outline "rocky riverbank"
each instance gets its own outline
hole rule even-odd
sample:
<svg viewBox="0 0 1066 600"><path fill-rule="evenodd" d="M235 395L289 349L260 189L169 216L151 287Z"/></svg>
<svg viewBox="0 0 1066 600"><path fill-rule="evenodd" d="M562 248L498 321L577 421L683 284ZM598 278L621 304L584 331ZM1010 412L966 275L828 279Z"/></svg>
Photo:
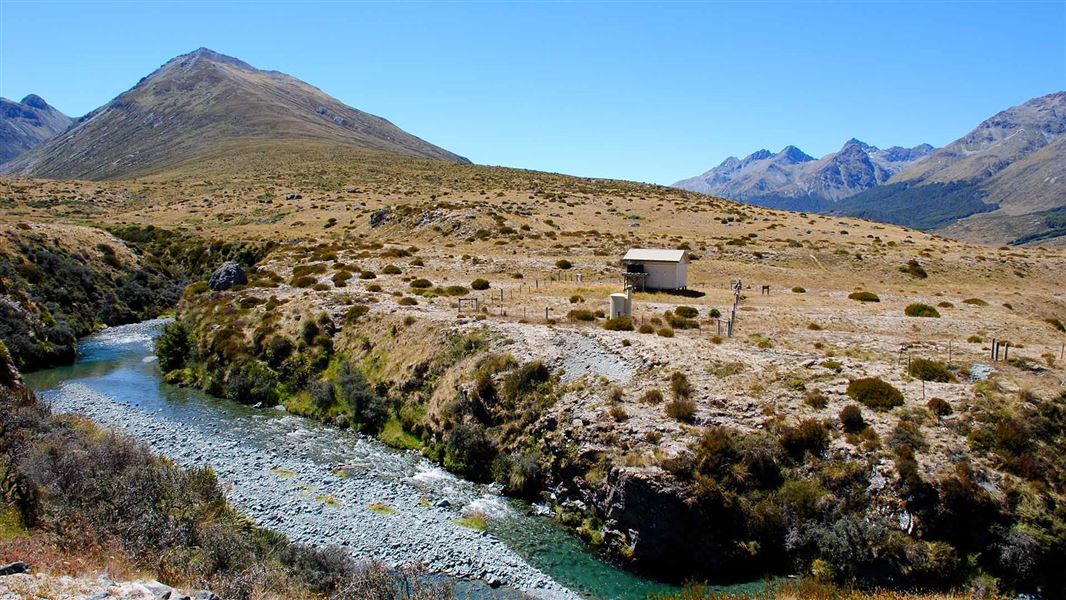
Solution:
<svg viewBox="0 0 1066 600"><path fill-rule="evenodd" d="M282 532L295 541L320 546L339 545L364 558L374 558L393 565L420 563L428 571L462 578L481 579L493 586L506 586L544 598L571 598L577 596L525 562L494 536L456 523L467 512L507 511L506 505L492 495L470 499L467 491L456 491L453 486L422 486L427 478L447 476L434 471L424 459L404 460L378 455L377 442L331 430L326 433L346 448L335 447L327 453L337 461L323 460L321 431L297 416L255 416L277 432L269 441L242 436L240 426L228 426L223 422L182 423L145 407L119 402L74 382L42 395L57 412L78 412L102 424L120 428L183 466L209 465L216 471L230 502L262 526ZM411 473L406 477L383 477L380 471L394 468ZM339 460L344 455L361 458L351 461Z"/></svg>

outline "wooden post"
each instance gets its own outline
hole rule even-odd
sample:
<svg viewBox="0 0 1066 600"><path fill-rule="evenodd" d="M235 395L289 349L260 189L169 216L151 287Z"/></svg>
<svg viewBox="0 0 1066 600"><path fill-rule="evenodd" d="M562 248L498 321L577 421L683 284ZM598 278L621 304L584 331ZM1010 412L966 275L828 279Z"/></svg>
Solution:
<svg viewBox="0 0 1066 600"><path fill-rule="evenodd" d="M1009 351L1010 345L1009 341L1005 344L1004 351L1004 359L1002 360L1007 361L1009 358Z"/></svg>
<svg viewBox="0 0 1066 600"><path fill-rule="evenodd" d="M925 385L925 381L923 378L922 383L922 399L924 403L926 398Z"/></svg>
<svg viewBox="0 0 1066 600"><path fill-rule="evenodd" d="M549 307L545 307L545 321L547 321L549 317L548 316Z"/></svg>
<svg viewBox="0 0 1066 600"><path fill-rule="evenodd" d="M1063 343L1060 348L1060 360L1063 360L1064 354L1065 351L1066 353L1066 343Z"/></svg>
<svg viewBox="0 0 1066 600"><path fill-rule="evenodd" d="M953 341L949 340L949 345L948 352L949 356L948 357L948 366L950 366L952 362L952 342Z"/></svg>

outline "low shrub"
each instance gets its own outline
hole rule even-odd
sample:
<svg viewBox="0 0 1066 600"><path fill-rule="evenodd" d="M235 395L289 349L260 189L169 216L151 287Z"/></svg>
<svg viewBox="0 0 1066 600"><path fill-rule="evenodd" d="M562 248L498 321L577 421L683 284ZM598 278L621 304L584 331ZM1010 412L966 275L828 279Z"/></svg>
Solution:
<svg viewBox="0 0 1066 600"><path fill-rule="evenodd" d="M855 433L864 430L867 426L859 406L855 404L848 404L840 411L839 416L844 431L848 433Z"/></svg>
<svg viewBox="0 0 1066 600"><path fill-rule="evenodd" d="M928 277L928 274L922 265L915 259L911 259L905 265L900 267L900 271L919 279L924 279Z"/></svg>
<svg viewBox="0 0 1066 600"><path fill-rule="evenodd" d="M364 280L368 280L377 278L374 272L368 270L364 270L359 274L359 279Z"/></svg>
<svg viewBox="0 0 1066 600"><path fill-rule="evenodd" d="M674 331L671 327L665 326L658 329L656 333L660 336L663 337L671 338L675 335Z"/></svg>
<svg viewBox="0 0 1066 600"><path fill-rule="evenodd" d="M940 317L940 313L935 307L920 303L914 303L907 306L904 311L906 316L913 317L938 318Z"/></svg>
<svg viewBox="0 0 1066 600"><path fill-rule="evenodd" d="M800 286L795 286L797 287L793 287L791 291L798 294L806 293L806 289L805 288Z"/></svg>
<svg viewBox="0 0 1066 600"><path fill-rule="evenodd" d="M679 371L675 371L670 378L670 386L672 395L676 399L686 399L690 397L692 392L692 386L687 376L683 373Z"/></svg>
<svg viewBox="0 0 1066 600"><path fill-rule="evenodd" d="M426 289L431 288L433 284L428 280L424 278L419 278L412 280L409 284L410 287L416 289Z"/></svg>
<svg viewBox="0 0 1066 600"><path fill-rule="evenodd" d="M880 302L879 296L871 292L865 291L852 292L854 293L849 294L848 298L854 300L862 302Z"/></svg>
<svg viewBox="0 0 1066 600"><path fill-rule="evenodd" d="M680 317L687 319L693 319L697 317L699 313L698 309L688 306L678 306L673 312Z"/></svg>
<svg viewBox="0 0 1066 600"><path fill-rule="evenodd" d="M586 309L576 309L574 310L570 310L567 314L567 318L572 321L579 321L590 322L596 320L595 314L591 311Z"/></svg>
<svg viewBox="0 0 1066 600"><path fill-rule="evenodd" d="M816 388L808 389L805 395L805 403L809 406L816 409L824 409L828 404L828 397L820 390Z"/></svg>
<svg viewBox="0 0 1066 600"><path fill-rule="evenodd" d="M908 374L924 381L935 382L952 382L956 381L955 376L949 371L944 363L932 360L919 358L917 359L912 359L908 367Z"/></svg>
<svg viewBox="0 0 1066 600"><path fill-rule="evenodd" d="M786 426L781 429L779 436L779 442L788 454L797 461L802 460L805 455L822 456L828 447L829 435L827 427L820 421L816 419L805 419L795 426Z"/></svg>
<svg viewBox="0 0 1066 600"><path fill-rule="evenodd" d="M388 275L398 275L402 273L402 270L397 266L393 264L389 264L382 269L382 273Z"/></svg>
<svg viewBox="0 0 1066 600"><path fill-rule="evenodd" d="M604 329L612 331L632 331L634 328L632 318L621 316L608 319L604 321L603 326Z"/></svg>
<svg viewBox="0 0 1066 600"><path fill-rule="evenodd" d="M902 392L890 384L876 377L869 377L852 380L847 387L846 393L851 398L875 410L886 410L903 404L904 400Z"/></svg>
<svg viewBox="0 0 1066 600"><path fill-rule="evenodd" d="M668 402L665 406L666 413L669 417L682 422L691 423L694 419L696 412L696 405L692 400L679 398Z"/></svg>
<svg viewBox="0 0 1066 600"><path fill-rule="evenodd" d="M655 332L655 328L650 324L646 323L641 325L638 329L639 333L646 334L651 334Z"/></svg>
<svg viewBox="0 0 1066 600"><path fill-rule="evenodd" d="M414 306L418 304L417 299L410 297L403 297L398 300L398 304L401 306Z"/></svg>
<svg viewBox="0 0 1066 600"><path fill-rule="evenodd" d="M987 302L979 298L968 298L961 301L965 304L977 306L988 306Z"/></svg>
<svg viewBox="0 0 1066 600"><path fill-rule="evenodd" d="M474 290L482 291L490 288L490 283L485 279L481 278L477 278L471 282L470 287Z"/></svg>
<svg viewBox="0 0 1066 600"><path fill-rule="evenodd" d="M567 270L572 269L573 265L570 261L565 259L561 259L556 262L555 265L558 269Z"/></svg>
<svg viewBox="0 0 1066 600"><path fill-rule="evenodd" d="M640 400L642 403L655 405L656 404L660 404L663 400L663 395L660 390L652 388L647 390L641 395Z"/></svg>
<svg viewBox="0 0 1066 600"><path fill-rule="evenodd" d="M927 407L932 413L938 417L943 417L952 414L953 410L950 404L944 399L937 397L933 397L927 402Z"/></svg>

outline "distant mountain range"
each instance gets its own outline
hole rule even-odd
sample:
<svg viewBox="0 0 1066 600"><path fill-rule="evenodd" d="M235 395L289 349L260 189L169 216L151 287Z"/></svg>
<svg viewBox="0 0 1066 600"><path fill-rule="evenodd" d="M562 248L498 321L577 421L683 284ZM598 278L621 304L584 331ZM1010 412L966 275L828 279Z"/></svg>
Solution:
<svg viewBox="0 0 1066 600"><path fill-rule="evenodd" d="M18 102L0 97L0 164L8 161L39 145L70 127L74 120L50 105L38 96L30 94Z"/></svg>
<svg viewBox="0 0 1066 600"><path fill-rule="evenodd" d="M2 173L61 179L115 179L143 175L217 149L220 144L241 141L325 140L342 145L411 156L469 163L465 158L413 136L384 119L347 106L318 89L291 76L274 71L259 70L239 60L204 48L176 57L103 106L78 119L72 127L0 166Z"/></svg>
<svg viewBox="0 0 1066 600"><path fill-rule="evenodd" d="M840 151L816 160L791 146L776 154L763 150L740 160L732 157L700 176L675 183L677 187L770 207L855 216L934 231L958 238L995 243L1028 243L1066 237L1066 92L1056 92L1029 101L996 114L959 139L938 150L926 144L909 149L894 147L882 151L852 139Z"/></svg>
<svg viewBox="0 0 1066 600"><path fill-rule="evenodd" d="M852 138L837 152L815 159L794 146L789 145L776 154L762 149L742 159L729 157L718 166L697 177L680 181L673 185L688 190L706 193L770 207L797 210L818 210L830 207L835 202L884 183L897 173L926 157L935 149L927 143L913 148L892 147L882 150Z"/></svg>

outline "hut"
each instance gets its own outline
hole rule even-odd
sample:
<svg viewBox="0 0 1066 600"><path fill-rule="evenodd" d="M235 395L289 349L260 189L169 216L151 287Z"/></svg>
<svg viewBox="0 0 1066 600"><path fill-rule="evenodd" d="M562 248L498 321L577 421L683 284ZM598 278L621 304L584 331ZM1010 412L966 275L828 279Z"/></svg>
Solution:
<svg viewBox="0 0 1066 600"><path fill-rule="evenodd" d="M624 277L626 289L679 290L687 290L687 273L690 260L688 250L636 248L628 251L622 259L625 270Z"/></svg>

